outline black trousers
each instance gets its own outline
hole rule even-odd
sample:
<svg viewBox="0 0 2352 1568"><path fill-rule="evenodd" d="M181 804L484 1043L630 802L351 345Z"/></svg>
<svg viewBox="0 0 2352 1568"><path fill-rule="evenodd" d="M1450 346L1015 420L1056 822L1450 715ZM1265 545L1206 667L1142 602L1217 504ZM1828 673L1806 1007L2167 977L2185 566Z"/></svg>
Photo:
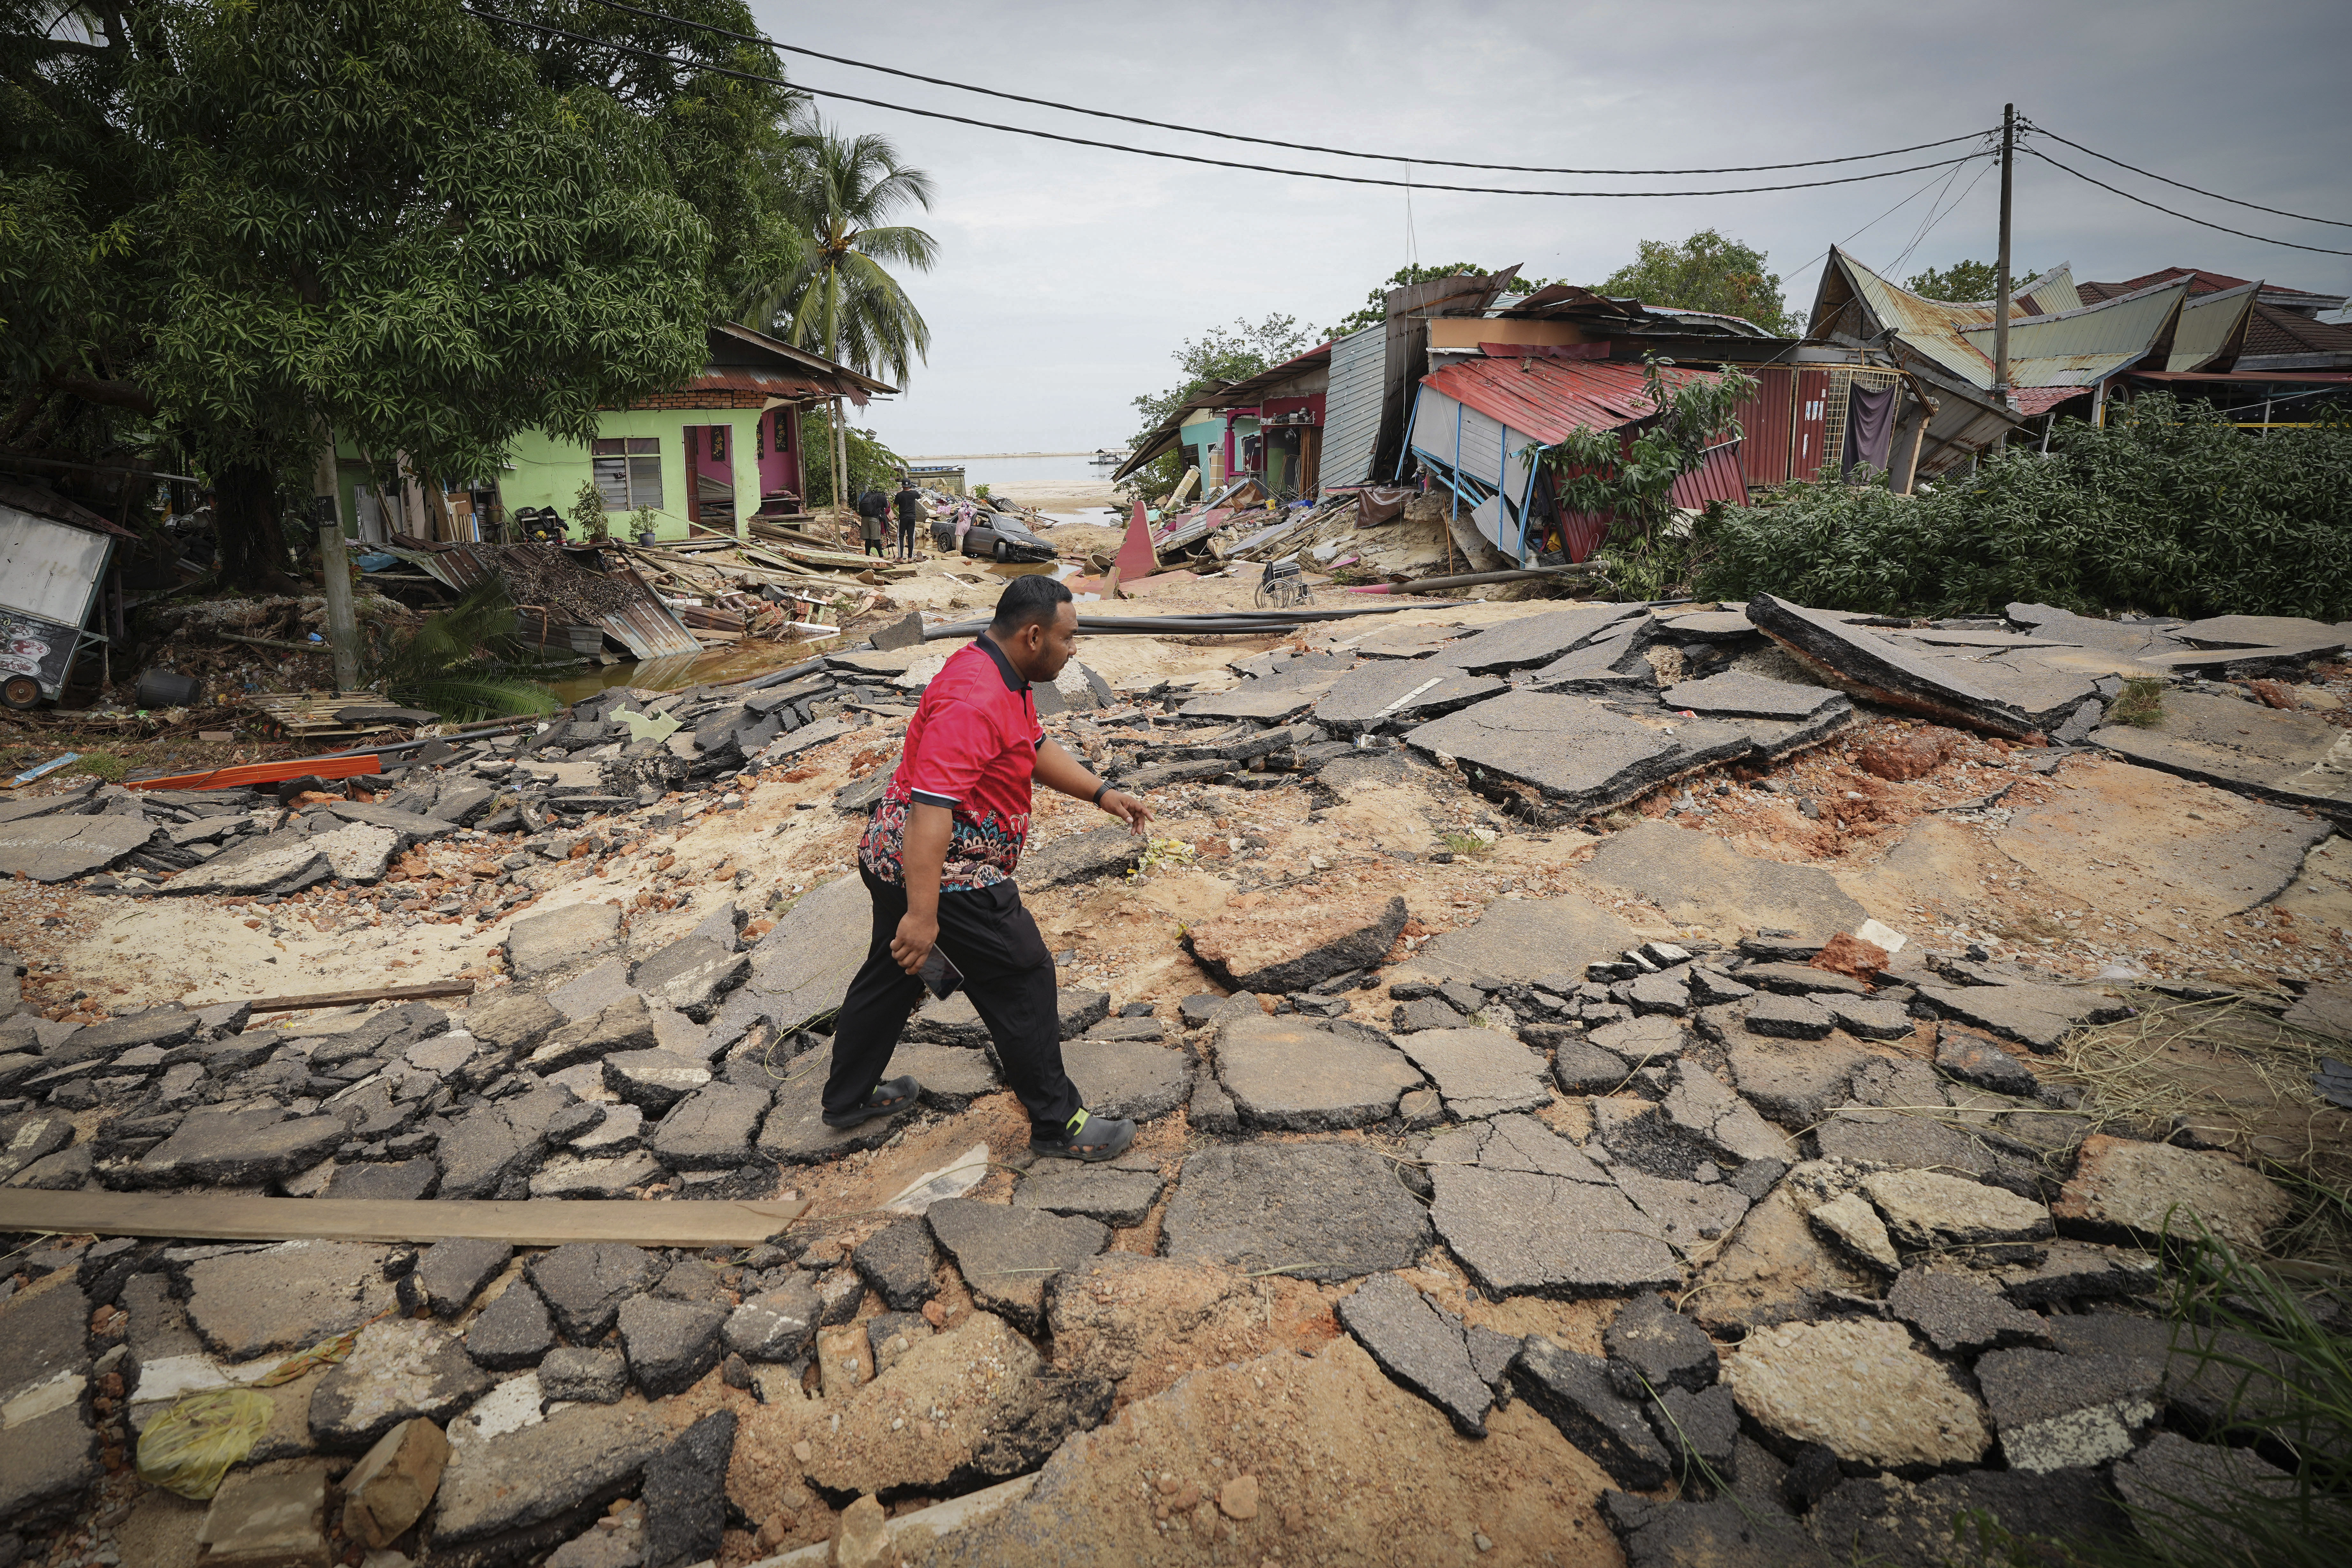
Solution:
<svg viewBox="0 0 2352 1568"><path fill-rule="evenodd" d="M991 1034L1004 1078L1026 1109L1036 1134L1059 1134L1083 1104L1064 1067L1060 1043L1056 985L1051 953L1009 879L980 891L943 890L940 896L938 946L964 976L964 989ZM856 1109L883 1079L905 1024L925 992L920 982L899 967L888 947L908 908L905 888L881 881L861 866L860 873L873 903L869 955L853 979L837 1016L830 1072L822 1102L825 1114L841 1115Z"/></svg>
<svg viewBox="0 0 2352 1568"><path fill-rule="evenodd" d="M917 524L912 521L902 520L898 525L898 550L901 557L910 558L914 555Z"/></svg>

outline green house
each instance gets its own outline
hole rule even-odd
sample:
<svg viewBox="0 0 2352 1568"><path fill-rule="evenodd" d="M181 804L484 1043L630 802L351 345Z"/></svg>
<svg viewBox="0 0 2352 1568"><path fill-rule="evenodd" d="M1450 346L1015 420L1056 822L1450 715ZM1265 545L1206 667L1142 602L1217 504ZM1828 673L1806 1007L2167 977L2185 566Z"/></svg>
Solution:
<svg viewBox="0 0 2352 1568"><path fill-rule="evenodd" d="M515 514L551 507L572 538L580 531L568 518L583 485L593 480L602 496L612 533L625 535L633 512L650 511L657 539L718 537L747 538L751 517L781 521L807 515L800 415L809 405L838 396L858 406L898 389L740 324L720 323L709 329L709 358L701 374L630 406L601 411L596 436L585 446L533 431L517 437L504 468L464 484L429 489L405 473L398 487L378 486L356 449L338 447L339 508L347 534L364 544L388 542L395 532L430 540L520 540L525 533Z"/></svg>

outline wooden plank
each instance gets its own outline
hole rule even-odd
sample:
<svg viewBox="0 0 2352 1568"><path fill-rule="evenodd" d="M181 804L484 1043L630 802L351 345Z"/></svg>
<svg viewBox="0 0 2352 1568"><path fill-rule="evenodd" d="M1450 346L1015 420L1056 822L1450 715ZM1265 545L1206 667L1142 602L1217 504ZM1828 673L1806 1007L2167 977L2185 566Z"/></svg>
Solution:
<svg viewBox="0 0 2352 1568"><path fill-rule="evenodd" d="M338 1240L369 1242L425 1242L450 1238L504 1241L520 1246L552 1246L577 1241L624 1242L650 1247L757 1246L782 1230L806 1210L805 1201L471 1200L384 1200L271 1197L226 1194L174 1194L0 1189L0 1234L131 1236L200 1240Z"/></svg>
<svg viewBox="0 0 2352 1568"><path fill-rule="evenodd" d="M471 995L476 984L470 978L414 986L376 988L310 995L268 998L251 1002L249 1010L256 1013L350 1006L382 1000L402 1001Z"/></svg>

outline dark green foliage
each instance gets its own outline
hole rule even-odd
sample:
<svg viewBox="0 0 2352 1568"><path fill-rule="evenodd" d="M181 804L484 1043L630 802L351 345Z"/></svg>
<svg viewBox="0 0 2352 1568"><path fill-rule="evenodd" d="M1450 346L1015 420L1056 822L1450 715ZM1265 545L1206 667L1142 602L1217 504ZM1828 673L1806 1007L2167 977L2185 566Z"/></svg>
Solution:
<svg viewBox="0 0 2352 1568"><path fill-rule="evenodd" d="M1963 259L1944 269L1930 268L1906 280L1903 287L1922 298L1952 303L1982 303L1993 300L1998 291L1998 271L1996 263ZM2012 287L2039 275L2031 270L2011 271Z"/></svg>
<svg viewBox="0 0 2352 1568"><path fill-rule="evenodd" d="M2111 412L2107 428L2060 423L2046 455L2021 446L1983 461L1973 476L1947 477L1904 499L1874 484L1796 483L1751 507L1728 509L1702 526L1698 593L1728 601L1768 591L1818 609L1934 615L1996 612L2011 601L2043 602L2088 612L2127 610L2192 617L2224 612L2310 617L2331 622L2352 617L2352 422L2248 436L2206 407L2154 392Z"/></svg>
<svg viewBox="0 0 2352 1568"><path fill-rule="evenodd" d="M1696 232L1681 244L1656 240L1638 241L1636 260L1619 269L1597 286L1597 291L1606 296L1635 298L1652 309L1675 308L1739 316L1769 332L1794 332L1801 328L1803 316L1786 311L1780 276L1767 271L1767 255L1709 228Z"/></svg>
<svg viewBox="0 0 2352 1568"><path fill-rule="evenodd" d="M490 578L467 591L455 604L426 618L412 630L373 634L364 670L365 683L390 700L438 713L444 720L456 721L551 712L561 706L545 687L511 672L532 666L536 655L514 635L515 608L501 581Z"/></svg>

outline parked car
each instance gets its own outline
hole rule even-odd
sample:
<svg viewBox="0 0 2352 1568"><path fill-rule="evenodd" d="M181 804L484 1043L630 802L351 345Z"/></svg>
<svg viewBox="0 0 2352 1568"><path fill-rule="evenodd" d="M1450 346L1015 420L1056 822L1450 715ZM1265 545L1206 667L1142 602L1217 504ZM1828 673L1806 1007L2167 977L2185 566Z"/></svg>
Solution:
<svg viewBox="0 0 2352 1568"><path fill-rule="evenodd" d="M1035 563L1052 561L1058 556L1055 548L1012 519L1000 515L975 521L964 537L961 549L965 556L990 559L999 562Z"/></svg>

